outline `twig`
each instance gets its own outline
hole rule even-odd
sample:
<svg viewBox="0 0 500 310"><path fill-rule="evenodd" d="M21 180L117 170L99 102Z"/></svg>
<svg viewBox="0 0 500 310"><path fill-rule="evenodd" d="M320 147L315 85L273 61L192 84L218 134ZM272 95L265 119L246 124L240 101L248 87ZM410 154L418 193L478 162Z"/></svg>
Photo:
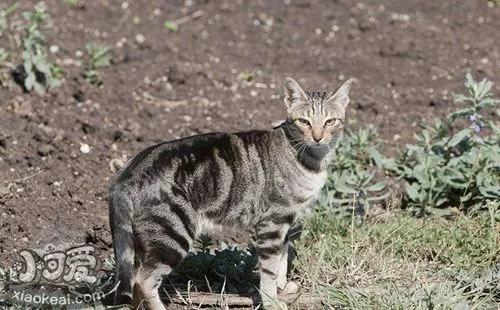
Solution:
<svg viewBox="0 0 500 310"><path fill-rule="evenodd" d="M147 92L142 93L143 98L147 100L146 103L152 104L161 107L173 107L182 106L187 104L187 100L171 100L158 98L152 95Z"/></svg>
<svg viewBox="0 0 500 310"><path fill-rule="evenodd" d="M191 14L178 19L173 21L172 22L178 25L180 25L186 23L190 21L198 18L204 15L204 14L203 10L198 10Z"/></svg>
<svg viewBox="0 0 500 310"><path fill-rule="evenodd" d="M222 294L215 294L200 292L191 292L189 295L190 302L194 305L205 306L213 306L220 305L223 298L229 307L251 307L256 304L256 301L260 299L257 295L247 294ZM291 303L299 305L300 308L310 309L311 306L317 305L321 305L321 301L324 300L324 296L305 294L299 296L291 294L295 296L278 296L278 299L287 303ZM162 300L177 304L182 304L186 305L185 293L180 294L177 290L177 297L171 297L169 301L162 293L161 296ZM164 292L168 294L166 290Z"/></svg>
<svg viewBox="0 0 500 310"><path fill-rule="evenodd" d="M5 180L1 181L1 183L8 183L13 182L15 183L24 181L34 177L35 176L45 171L41 170L31 175L29 175L25 177L17 179Z"/></svg>
<svg viewBox="0 0 500 310"><path fill-rule="evenodd" d="M100 215L88 213L82 212L79 213L79 214L87 216L92 216L104 219L108 219L110 217L106 216Z"/></svg>

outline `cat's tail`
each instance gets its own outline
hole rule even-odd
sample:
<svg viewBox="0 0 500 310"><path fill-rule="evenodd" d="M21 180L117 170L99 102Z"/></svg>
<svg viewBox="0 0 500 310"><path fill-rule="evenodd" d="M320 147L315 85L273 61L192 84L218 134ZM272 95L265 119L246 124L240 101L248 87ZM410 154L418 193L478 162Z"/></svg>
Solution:
<svg viewBox="0 0 500 310"><path fill-rule="evenodd" d="M113 243L116 266L116 272L115 276L117 289L115 293L114 305L132 304L134 282L134 257L135 255L134 248L132 222L133 212L133 206L130 200L123 196L120 191L116 191L112 189L109 196L109 213L111 230L113 238Z"/></svg>

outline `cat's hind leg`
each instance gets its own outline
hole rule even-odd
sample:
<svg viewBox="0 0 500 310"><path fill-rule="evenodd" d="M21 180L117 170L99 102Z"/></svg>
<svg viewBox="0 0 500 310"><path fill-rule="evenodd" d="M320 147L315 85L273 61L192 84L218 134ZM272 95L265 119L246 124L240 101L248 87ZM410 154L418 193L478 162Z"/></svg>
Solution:
<svg viewBox="0 0 500 310"><path fill-rule="evenodd" d="M140 299L150 310L163 310L165 308L159 296L159 289L163 277L169 274L187 254L195 236L197 219L196 214L189 204L170 200L167 204L164 194L162 203L155 204L138 215L134 226L136 234L135 242L137 267L135 276L134 277L137 289L134 291L140 293ZM134 301L138 300L137 296L134 296Z"/></svg>
<svg viewBox="0 0 500 310"><path fill-rule="evenodd" d="M136 281L136 286L134 290L133 305L134 309L141 309L145 305L147 309L154 310L162 310L166 309L160 297L159 292L159 288L161 284L163 276L169 275L170 271L162 268L154 269L152 270L148 268L146 269L140 268L137 272L135 277Z"/></svg>

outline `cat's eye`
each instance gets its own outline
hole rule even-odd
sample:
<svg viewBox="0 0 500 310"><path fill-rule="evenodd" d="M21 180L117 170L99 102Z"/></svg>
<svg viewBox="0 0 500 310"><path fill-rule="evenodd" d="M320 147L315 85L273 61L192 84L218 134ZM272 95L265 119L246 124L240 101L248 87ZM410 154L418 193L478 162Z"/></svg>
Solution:
<svg viewBox="0 0 500 310"><path fill-rule="evenodd" d="M299 118L295 120L297 121L299 125L305 126L309 126L311 125L309 121L307 119Z"/></svg>
<svg viewBox="0 0 500 310"><path fill-rule="evenodd" d="M325 126L333 126L335 123L336 125L337 119L333 118L332 119L328 119L325 123Z"/></svg>

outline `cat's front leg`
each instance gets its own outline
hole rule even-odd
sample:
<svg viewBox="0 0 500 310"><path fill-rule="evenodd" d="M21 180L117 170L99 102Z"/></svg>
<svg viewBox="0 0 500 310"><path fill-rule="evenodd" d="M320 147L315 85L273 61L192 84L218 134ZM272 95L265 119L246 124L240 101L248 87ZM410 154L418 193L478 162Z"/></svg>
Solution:
<svg viewBox="0 0 500 310"><path fill-rule="evenodd" d="M263 304L266 309L286 309L286 304L282 303L277 300L278 283L283 281L282 271L285 270L285 284L286 282L286 271L288 244L286 237L288 231L289 225L271 221L267 221L258 225L257 232L258 244L257 242L260 266L260 291ZM284 261L286 267L282 267Z"/></svg>
<svg viewBox="0 0 500 310"><path fill-rule="evenodd" d="M286 241L287 250L281 258L280 264L280 268L278 276L277 285L279 290L281 294L288 295L297 293L299 290L299 285L292 281L287 281L287 275L288 271L292 268L292 263L296 256L295 251L293 246L293 242L299 238L302 232L303 227L302 224L297 222L290 228L286 236L285 243Z"/></svg>

